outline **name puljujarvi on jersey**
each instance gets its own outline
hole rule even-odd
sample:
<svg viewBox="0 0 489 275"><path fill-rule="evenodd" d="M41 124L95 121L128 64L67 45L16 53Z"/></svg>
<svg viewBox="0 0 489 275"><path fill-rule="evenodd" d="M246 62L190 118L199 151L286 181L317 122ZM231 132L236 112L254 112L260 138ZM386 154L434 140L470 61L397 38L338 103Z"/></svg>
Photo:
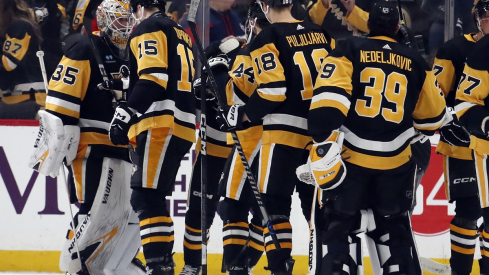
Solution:
<svg viewBox="0 0 489 275"><path fill-rule="evenodd" d="M368 51L360 50L360 63L378 63L389 64L397 67L403 70L411 71L412 70L411 66L412 60L406 57L399 55L395 53L390 53L387 60L384 56L384 52L380 51Z"/></svg>
<svg viewBox="0 0 489 275"><path fill-rule="evenodd" d="M310 32L308 33L291 35L286 37L290 47L299 47L316 44L325 44L329 43L324 33L314 32Z"/></svg>

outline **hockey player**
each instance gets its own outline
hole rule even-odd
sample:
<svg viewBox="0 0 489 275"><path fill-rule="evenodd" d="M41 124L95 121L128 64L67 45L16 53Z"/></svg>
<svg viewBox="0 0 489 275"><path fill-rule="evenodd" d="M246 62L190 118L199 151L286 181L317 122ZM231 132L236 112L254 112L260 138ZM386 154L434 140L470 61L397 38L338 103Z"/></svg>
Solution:
<svg viewBox="0 0 489 275"><path fill-rule="evenodd" d="M69 165L70 175L69 180L76 189L76 197L81 206L75 219L76 233L70 230L60 258L60 269L71 274L126 274L144 274L144 267L137 269L131 262L139 250L140 240L137 214L131 209L129 184L132 167L127 146L115 146L110 142L107 130L114 113L112 103L114 99L113 94L108 90L99 88L103 80L94 54L99 54L103 61L103 66L111 79L105 85L108 89L113 83L122 82L118 77L120 68L126 66L127 60L123 54L126 44L135 22L129 10L128 1L120 0L104 0L97 10L97 20L100 31L91 38L84 36L66 52L51 78L46 103L46 111L40 111L41 126L52 131L44 131L43 137L46 142L38 142L38 154L33 157L32 167L47 175L56 176L64 158ZM117 100L122 99L121 91L114 91ZM92 39L97 51L92 48L90 39ZM43 143L51 146L42 147ZM78 258L78 251L82 259Z"/></svg>
<svg viewBox="0 0 489 275"><path fill-rule="evenodd" d="M226 136L226 132L219 130L219 126L216 121L216 97L209 91L206 100L206 134L207 140L206 144L207 166L206 192L207 196L206 222L207 230L211 227L217 209L217 205L219 201L218 190L219 181L227 158L231 151L231 146L227 144ZM193 166L192 177L188 193L187 207L187 211L185 215L185 230L183 247L185 264L180 275L187 275L200 274L201 268L201 251L202 247L201 234L201 164L202 159L201 142L200 137L197 142L195 150L197 153L196 160ZM222 55L210 58L208 62L215 78L218 86L222 90L218 91L223 97L226 83L228 76L228 59L226 55ZM197 108L200 109L201 99L200 95L201 91L201 77L194 81L193 89L198 102Z"/></svg>
<svg viewBox="0 0 489 275"><path fill-rule="evenodd" d="M252 195L252 191L246 176L243 165L235 147L228 159L220 182L219 193L224 198L220 206L220 212L223 223L223 269L227 270L229 274L242 274L247 275L256 264L263 253L263 231L262 218ZM226 88L226 97L228 105L239 104L244 105L257 88L250 55L249 44L240 49L229 73L230 78ZM263 129L260 120L241 131L237 131L238 138L249 163L256 169L255 159L260 148ZM256 2L249 7L246 28L249 41L266 27L270 25L261 8ZM254 208L252 221L248 224L248 212ZM229 133L228 144L234 144Z"/></svg>
<svg viewBox="0 0 489 275"><path fill-rule="evenodd" d="M293 261L290 255L292 247L292 228L289 220L291 207L291 196L296 185L303 184L295 178L294 170L307 156L308 151L306 148L312 140L308 134L306 120L314 83L321 63L331 49L330 44L332 40L322 28L314 24L295 20L290 13L291 0L258 1L267 17L273 24L265 29L255 38L250 47L250 54L253 66L254 76L257 83L257 92L252 95L245 106L239 105L225 106L221 113L224 128L241 130L247 124L260 122L263 118L263 134L259 157L257 183L281 248L277 249L273 243L270 233L267 228L264 229L265 239L265 248L268 260L268 267L273 274L292 274Z"/></svg>
<svg viewBox="0 0 489 275"><path fill-rule="evenodd" d="M484 221L482 231L480 235L481 240L480 245L482 259L479 262L481 270L489 270L489 213L487 167L486 159L489 153L488 130L489 112L486 105L489 93L488 85L489 81L489 53L487 50L489 46L489 36L485 36L475 44L467 57L466 62L457 90L455 104L455 109L461 125L465 127L471 134L471 139L470 148L473 149L472 154L478 187L479 202L482 209L482 216ZM462 229L460 225L454 227L452 221L451 232L457 236L456 240L461 240L455 245L452 240L452 250L455 249L464 254L468 254L475 249L473 240L465 240L470 238L468 236L477 234L473 226ZM481 1L475 15L481 19L480 26L481 31L485 33L489 30L487 22L487 18L483 18L487 14L488 8L486 1ZM475 209L468 213L475 218Z"/></svg>
<svg viewBox="0 0 489 275"><path fill-rule="evenodd" d="M180 26L165 15L165 0L131 0L131 7L140 23L133 32L129 41L130 49L129 59L130 83L127 105L119 105L111 123L109 135L112 142L117 145L125 145L130 141L136 143L136 169L131 178L132 195L131 203L140 220L140 231L145 259L148 266L148 273L153 275L174 274L174 263L172 257L174 238L173 222L167 209L165 197L172 193L180 162L195 141L195 98L191 90L191 83L194 73L193 64L192 43L190 38Z"/></svg>
<svg viewBox="0 0 489 275"><path fill-rule="evenodd" d="M450 202L456 202L455 215L450 224L451 246L451 257L450 262L452 273L460 275L471 273L478 232L477 231L477 221L482 215L478 198L478 188L476 172L472 156L472 151L469 147L470 137L467 131L457 124L452 123L440 130L440 141L437 148L437 152L443 155L446 193ZM479 0L474 4L473 14L474 20L480 32L456 37L439 48L434 63L433 69L438 82L446 98L447 106L454 107L456 90L464 68L466 58L475 46L475 42L481 39L489 30L489 0Z"/></svg>
<svg viewBox="0 0 489 275"><path fill-rule="evenodd" d="M342 48L337 48L324 60L314 91L308 119L308 128L315 142L311 150L307 164L298 168L297 173L302 180L312 183L324 190L318 198L322 215L316 215L316 230L321 230L320 239L315 242L323 252L315 259L317 266L315 274L359 274L358 265L361 260L361 243L356 234L361 209L373 208L374 223L369 224L369 237L375 241L383 273L406 274L422 274L415 257L416 251L408 213L413 203L416 165L411 158L410 142L416 130L432 135L443 123L451 118L446 115L444 98L440 90L435 84L435 77L424 60L416 51L396 42L393 38L399 28L399 14L395 5L381 1L370 10L368 23L370 34L368 39L354 37L347 40Z"/></svg>
<svg viewBox="0 0 489 275"><path fill-rule="evenodd" d="M38 58L36 57L36 53L42 40L40 29L38 24L32 16L26 3L22 0L2 0L0 3L0 10L2 14L0 17L0 42L2 46L0 69L0 90L4 91L0 103L0 119L35 119L37 111L44 105L46 94Z"/></svg>

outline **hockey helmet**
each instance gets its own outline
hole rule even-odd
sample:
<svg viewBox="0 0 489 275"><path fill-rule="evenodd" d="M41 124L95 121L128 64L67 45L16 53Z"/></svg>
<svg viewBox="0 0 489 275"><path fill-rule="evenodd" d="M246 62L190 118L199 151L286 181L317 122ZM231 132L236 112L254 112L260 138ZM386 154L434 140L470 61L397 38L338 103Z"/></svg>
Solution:
<svg viewBox="0 0 489 275"><path fill-rule="evenodd" d="M248 42L249 44L253 35L253 30L256 25L257 21L258 22L260 27L268 26L269 22L261 6L257 2L253 2L250 6L248 10L248 14L247 19L245 25L245 33L247 38L248 36Z"/></svg>
<svg viewBox="0 0 489 275"><path fill-rule="evenodd" d="M481 31L482 32L480 24L481 19L482 19L487 11L489 11L489 0L477 0L474 2L474 6L472 10L472 13L474 21L480 32Z"/></svg>
<svg viewBox="0 0 489 275"><path fill-rule="evenodd" d="M118 49L124 50L130 35L136 22L130 11L129 0L104 0L97 10L97 25L102 34L104 34Z"/></svg>
<svg viewBox="0 0 489 275"><path fill-rule="evenodd" d="M143 7L156 7L160 9L160 11L164 12L166 7L166 1L164 0L131 0L130 2L131 8L133 13L136 13L137 9L137 6L140 5Z"/></svg>

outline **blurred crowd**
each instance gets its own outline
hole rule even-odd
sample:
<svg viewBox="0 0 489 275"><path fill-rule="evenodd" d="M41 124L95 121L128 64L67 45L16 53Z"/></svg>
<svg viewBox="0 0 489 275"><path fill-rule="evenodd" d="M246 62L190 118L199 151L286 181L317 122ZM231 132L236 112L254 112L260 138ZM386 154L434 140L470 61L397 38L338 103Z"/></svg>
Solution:
<svg viewBox="0 0 489 275"><path fill-rule="evenodd" d="M81 19L75 16L78 0L1 0L0 5L0 43L2 47L0 70L0 119L36 119L37 111L46 105L46 96L42 73L49 79L63 55L63 51L86 30L82 27L75 29L73 22ZM431 64L438 48L444 43L445 13L445 0L401 0L403 12L412 42L416 44L419 50ZM294 0L293 14L299 20L306 18L307 13L315 12L324 18L321 25L338 41L352 35L364 35L366 30L356 22L347 18L349 14L362 12L369 9L377 0ZM210 0L210 21L209 44L218 45L233 37L245 41L244 27L248 8L252 0ZM472 1L455 0L454 27L456 36L477 31L471 15ZM167 13L174 21L179 22L190 33L186 19L190 0L167 1ZM40 64L39 57L35 54L41 49L44 53L44 65ZM92 31L97 29L97 23L92 21ZM313 5L318 1L318 5Z"/></svg>

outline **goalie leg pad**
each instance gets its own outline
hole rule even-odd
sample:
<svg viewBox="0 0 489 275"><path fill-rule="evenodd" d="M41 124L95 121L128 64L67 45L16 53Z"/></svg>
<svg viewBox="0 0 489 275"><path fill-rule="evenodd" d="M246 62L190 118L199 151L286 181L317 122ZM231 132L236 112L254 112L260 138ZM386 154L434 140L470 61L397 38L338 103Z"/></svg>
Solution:
<svg viewBox="0 0 489 275"><path fill-rule="evenodd" d="M129 183L132 165L122 160L105 158L103 162L102 172L98 189L89 213L83 221L77 226L76 239L82 260L89 273L93 275L104 274L104 270L120 239L128 224L128 221L132 210L129 201L130 190ZM74 246L75 237L73 238L68 253L72 255L72 259L69 264L67 271L70 273L75 273L79 271L81 267Z"/></svg>
<svg viewBox="0 0 489 275"><path fill-rule="evenodd" d="M361 216L359 213L355 215L341 215L325 207L319 211L323 212L315 217L322 219L316 224L316 228L319 232L320 242L322 255L317 255L316 259L319 261L316 270L316 274L358 274L362 272L361 240L353 232L358 231Z"/></svg>
<svg viewBox="0 0 489 275"><path fill-rule="evenodd" d="M58 176L60 167L65 158L69 166L76 156L78 146L80 138L80 130L78 126L68 125L64 126L60 118L43 110L42 109L39 113L40 120L39 133L34 146L34 151L30 159L29 166L30 167L44 175L54 177Z"/></svg>
<svg viewBox="0 0 489 275"><path fill-rule="evenodd" d="M367 233L368 237L374 242L379 262L384 274L412 274L421 275L422 271L418 259L417 249L415 243L408 213L408 212L391 217L385 217L375 214L375 228Z"/></svg>
<svg viewBox="0 0 489 275"><path fill-rule="evenodd" d="M165 190L142 188L134 188L131 198L131 204L133 208L138 214L140 222L140 232L144 255L148 266L159 265L157 264L167 265L172 263L172 258L171 254L174 242L174 228L172 220L167 209L165 196L164 194Z"/></svg>
<svg viewBox="0 0 489 275"><path fill-rule="evenodd" d="M121 237L114 252L111 256L107 265L104 271L106 275L130 275L133 273L128 271L130 268L131 262L138 252L141 245L141 240L139 230L139 220L137 214L133 211L132 211L129 219L128 224ZM138 268L139 269L130 269L137 274L144 274L142 269Z"/></svg>

